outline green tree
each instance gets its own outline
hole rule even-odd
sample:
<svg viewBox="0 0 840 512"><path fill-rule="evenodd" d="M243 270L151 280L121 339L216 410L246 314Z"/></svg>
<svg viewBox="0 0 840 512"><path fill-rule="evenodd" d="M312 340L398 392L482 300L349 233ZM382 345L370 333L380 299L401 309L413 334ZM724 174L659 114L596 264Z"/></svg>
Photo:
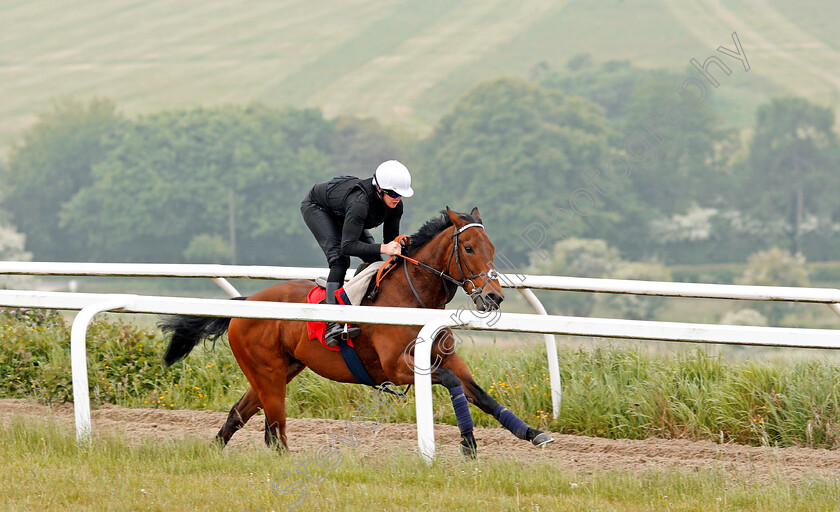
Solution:
<svg viewBox="0 0 840 512"><path fill-rule="evenodd" d="M213 263L218 264L230 262L232 248L227 240L221 236L217 235L212 235L202 234L194 237L190 242L188 246L183 253L185 260L191 263Z"/></svg>
<svg viewBox="0 0 840 512"><path fill-rule="evenodd" d="M717 118L689 97L680 96L676 91L675 82L670 80L655 80L640 85L634 94L623 124L621 147L633 161L632 186L639 200L668 216L679 213L685 213L693 203L708 206L717 202L719 191L727 177L716 157L716 148L734 134L719 128Z"/></svg>
<svg viewBox="0 0 840 512"><path fill-rule="evenodd" d="M342 172L346 171L364 177L370 176L379 164L387 160L393 159L404 160L406 155L406 151L388 130L373 119L361 119L353 117L343 116L335 119L335 130L337 138L337 142L333 151L338 169Z"/></svg>
<svg viewBox="0 0 840 512"><path fill-rule="evenodd" d="M460 98L450 113L443 117L430 137L421 143L416 184L417 193L412 201L413 218L421 222L446 205L465 211L478 205L498 250L513 262L524 262L530 249L519 236L532 223L551 219L553 241L583 233L589 225L616 221L615 206L621 183L613 184L607 195L590 192L594 205L584 200L580 206L587 210L580 213L573 212L570 200L574 191L588 187L586 172L598 170L608 153L607 142L609 126L600 107L580 98L570 97L518 79L505 78L480 84Z"/></svg>
<svg viewBox="0 0 840 512"><path fill-rule="evenodd" d="M814 225L829 224L840 216L837 200L840 184L836 172L838 145L833 131L834 115L832 110L812 104L802 98L781 98L757 109L755 134L750 144L749 173L742 196L747 211L771 226L778 225L776 242L782 242L781 238L786 238L790 249L795 253L802 252L801 239L805 229L805 221L812 216Z"/></svg>
<svg viewBox="0 0 840 512"><path fill-rule="evenodd" d="M590 54L581 54L570 59L567 64L568 71L555 71L546 73L540 77L539 82L543 87L559 90L568 95L581 96L602 106L608 119L613 120L621 120L627 112L634 94L646 82L656 80L675 84L680 84L680 77L663 70L649 70L635 67L628 61L610 61L597 66L592 65Z"/></svg>
<svg viewBox="0 0 840 512"><path fill-rule="evenodd" d="M63 226L74 235L84 239L93 259L125 261L181 261L191 241L202 235L221 238L237 249L239 263L302 264L318 250L315 243L303 243L310 235L300 217L299 203L308 188L318 181L329 179L334 173L333 156L326 152L335 142L332 127L317 111L288 109L283 111L256 105L247 108L229 107L164 112L140 118L120 131L114 151L93 170L94 181L67 204L62 213Z"/></svg>
<svg viewBox="0 0 840 512"><path fill-rule="evenodd" d="M104 159L111 146L109 139L122 124L123 119L112 102L104 99L95 99L86 104L71 100L58 101L47 111L40 115L37 122L24 133L22 142L12 148L8 166L0 177L3 191L3 205L10 215L11 221L27 236L28 246L37 260L79 260L85 250L84 242L59 227L59 213L63 204L68 201L80 190L92 183L91 168Z"/></svg>

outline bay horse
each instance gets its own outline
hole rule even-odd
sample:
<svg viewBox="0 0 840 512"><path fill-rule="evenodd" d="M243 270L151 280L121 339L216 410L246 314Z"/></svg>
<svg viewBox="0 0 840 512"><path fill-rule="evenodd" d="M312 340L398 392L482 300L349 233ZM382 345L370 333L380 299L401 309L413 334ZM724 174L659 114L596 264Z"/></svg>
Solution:
<svg viewBox="0 0 840 512"><path fill-rule="evenodd" d="M308 336L306 322L298 321L190 316L173 316L162 321L160 327L172 338L163 359L167 367L185 357L201 340L219 338L227 332L232 352L251 386L231 410L215 439L223 446L261 408L266 414L265 442L270 446L286 450L286 385L306 367L326 378L343 383L358 383L339 352L329 350ZM477 207L469 215L454 212L448 206L439 217L428 221L411 237L402 254L410 257L399 263L406 268L398 272L396 266L383 281L373 303L367 296L361 306L431 307L443 309L460 287L470 296L479 311L496 311L504 298L492 261L495 249L486 234ZM468 402L494 417L517 437L539 446L555 441L550 435L529 426L478 386L464 361L445 343L452 338L448 328L439 332L433 343L431 360L440 363L431 373L432 383L443 385L449 390L462 438L459 449L467 457L476 457L476 444ZM378 383L405 385L414 383L414 370L405 355L413 355L413 343L421 327L390 325L363 324L353 344L369 375ZM273 285L243 300L303 303L315 283L305 280L294 280Z"/></svg>

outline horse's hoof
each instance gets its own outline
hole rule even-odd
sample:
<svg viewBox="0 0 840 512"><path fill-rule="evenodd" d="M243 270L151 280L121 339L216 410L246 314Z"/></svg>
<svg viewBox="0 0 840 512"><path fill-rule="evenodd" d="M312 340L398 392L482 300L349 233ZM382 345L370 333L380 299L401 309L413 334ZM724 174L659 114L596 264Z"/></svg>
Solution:
<svg viewBox="0 0 840 512"><path fill-rule="evenodd" d="M534 446L540 447L555 441L554 438L547 433L543 432L539 434L531 440Z"/></svg>
<svg viewBox="0 0 840 512"><path fill-rule="evenodd" d="M476 459L477 456L475 447L472 447L464 441L462 440L460 444L459 449L461 455L468 459Z"/></svg>

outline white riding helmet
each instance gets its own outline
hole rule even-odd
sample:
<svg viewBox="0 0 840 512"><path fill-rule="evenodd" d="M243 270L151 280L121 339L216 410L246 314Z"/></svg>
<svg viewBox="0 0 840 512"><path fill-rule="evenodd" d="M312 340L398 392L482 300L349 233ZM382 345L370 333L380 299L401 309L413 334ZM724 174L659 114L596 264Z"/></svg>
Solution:
<svg viewBox="0 0 840 512"><path fill-rule="evenodd" d="M380 188L384 190L392 190L404 197L411 197L414 192L411 186L411 177L407 168L401 163L395 160L389 160L379 165L374 174L374 183Z"/></svg>

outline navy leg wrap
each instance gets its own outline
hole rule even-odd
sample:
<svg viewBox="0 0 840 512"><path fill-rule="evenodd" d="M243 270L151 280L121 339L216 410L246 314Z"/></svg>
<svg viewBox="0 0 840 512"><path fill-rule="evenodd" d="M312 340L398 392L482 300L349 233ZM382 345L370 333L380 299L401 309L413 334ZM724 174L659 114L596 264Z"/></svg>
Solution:
<svg viewBox="0 0 840 512"><path fill-rule="evenodd" d="M462 386L459 385L449 389L459 429L462 436L473 433L474 423L469 410L469 404L467 399L464 394Z"/></svg>
<svg viewBox="0 0 840 512"><path fill-rule="evenodd" d="M513 413L501 405L498 405L494 411L493 415L501 424L518 438L525 440L527 440L528 425L520 419Z"/></svg>

